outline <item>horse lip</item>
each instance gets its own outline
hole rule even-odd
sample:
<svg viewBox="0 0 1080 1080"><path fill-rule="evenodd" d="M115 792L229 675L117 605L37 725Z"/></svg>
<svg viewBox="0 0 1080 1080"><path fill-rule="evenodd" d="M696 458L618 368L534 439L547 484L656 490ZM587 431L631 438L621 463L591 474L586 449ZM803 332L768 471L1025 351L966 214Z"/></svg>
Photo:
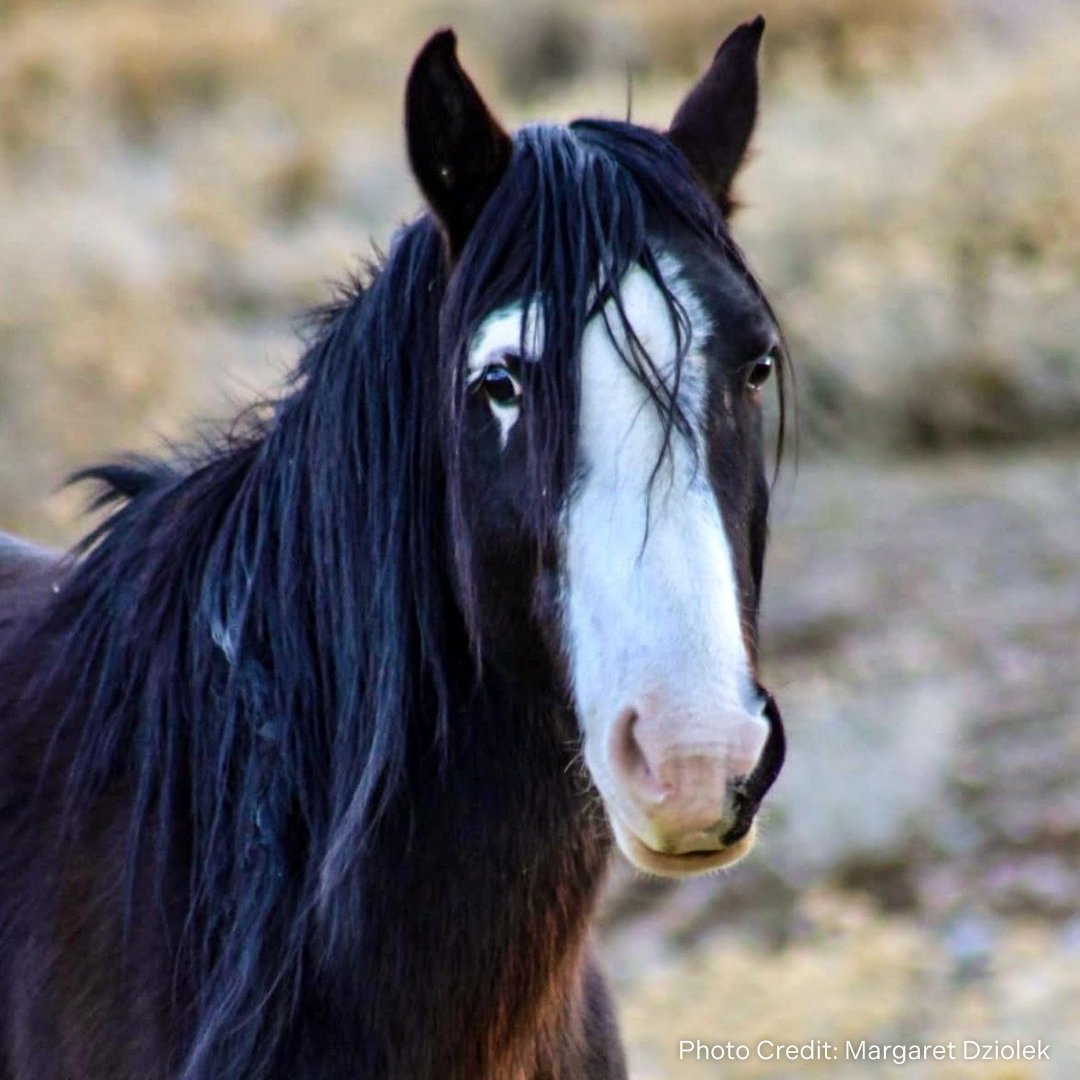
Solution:
<svg viewBox="0 0 1080 1080"><path fill-rule="evenodd" d="M735 842L722 841L724 846L714 849L676 854L659 851L647 844L634 831L623 824L615 814L610 814L612 826L619 846L625 856L636 868L661 877L681 877L698 875L722 868L737 861L750 851L756 839L756 829L752 820L742 835Z"/></svg>

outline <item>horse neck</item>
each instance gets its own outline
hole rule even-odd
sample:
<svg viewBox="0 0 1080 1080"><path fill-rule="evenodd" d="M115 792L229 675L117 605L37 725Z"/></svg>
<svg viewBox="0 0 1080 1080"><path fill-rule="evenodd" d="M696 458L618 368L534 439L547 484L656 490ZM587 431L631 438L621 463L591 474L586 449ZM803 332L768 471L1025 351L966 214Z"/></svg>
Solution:
<svg viewBox="0 0 1080 1080"><path fill-rule="evenodd" d="M395 659L415 685L395 702L400 754L393 771L397 776L376 823L354 855L345 854L340 887L330 892L310 947L324 961L298 998L297 1039L338 1042L347 1060L369 1054L369 1074L393 1078L439 1076L449 1080L532 1075L535 1046L575 1011L581 986L583 948L609 848L608 829L577 757L578 728L540 654L528 666L533 676L527 688L489 667L478 683L448 565L434 565L427 574L403 574L396 590L387 590L381 613L398 622L434 604L438 615L400 640L409 653ZM364 779L363 762L340 764L356 748L343 714L325 766L334 788L347 794ZM340 643L314 639L314 650L328 656ZM367 724L375 712L360 705L356 721ZM428 549L445 553L446 547L426 534ZM439 659L435 676L423 665L436 655ZM405 532L400 543L416 545L421 538ZM273 489L280 485L271 472L261 481Z"/></svg>
<svg viewBox="0 0 1080 1080"><path fill-rule="evenodd" d="M577 722L554 692L555 678L542 678L525 690L504 676L487 670L478 689L460 614L444 589L442 618L432 623L425 648L443 655L445 726L438 727L429 680L395 719L404 733L400 777L372 833L313 923L303 912L319 862L297 854L295 892L280 877L281 860L258 855L241 901L255 905L253 922L227 930L238 947L266 948L264 974L250 980L260 996L281 973L282 952L267 942L299 932L308 940L299 953L305 973L285 978L292 1004L283 1004L262 1048L267 1062L303 1061L308 1045L366 1065L355 1074L397 1078L437 1076L452 1080L532 1076L536 1047L575 1012L581 985L583 948L609 845L606 827L576 758ZM296 799L322 799L318 780L334 774L332 738L308 772L296 760L280 771L260 742L268 777L257 804L234 811L236 826L267 821L266 810ZM202 726L214 722L195 691L177 686L176 710ZM155 538L175 531L164 493ZM274 799L272 786L287 775L291 789ZM279 480L270 471L258 481L273 489ZM147 782L174 783L176 779L148 773ZM399 602L411 606L418 596L403 592ZM293 717L317 728L319 717ZM327 836L311 837L315 854ZM234 475L230 485L242 489L246 481ZM130 715L136 729L148 720ZM312 659L324 643L314 638ZM233 849L230 859L251 858ZM335 783L349 782L348 769Z"/></svg>
<svg viewBox="0 0 1080 1080"><path fill-rule="evenodd" d="M343 1030L356 1030L356 1016L368 1018L362 1038L378 1048L369 1063L374 1074L392 1077L436 1076L458 1078L533 1076L538 1045L578 1011L588 924L607 861L608 831L572 755L574 718L563 709L530 710L506 688L453 721L443 761L410 761L409 779L382 822L375 843L339 899L339 917L351 920L347 947L338 953L330 984L339 987L332 1003L317 995L318 1015L340 1013Z"/></svg>

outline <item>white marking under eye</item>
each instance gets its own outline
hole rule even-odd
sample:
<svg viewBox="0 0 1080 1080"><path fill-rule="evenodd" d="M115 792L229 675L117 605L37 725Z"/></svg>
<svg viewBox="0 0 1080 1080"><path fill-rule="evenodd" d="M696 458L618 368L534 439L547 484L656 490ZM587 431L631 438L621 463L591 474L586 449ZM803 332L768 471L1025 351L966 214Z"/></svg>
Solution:
<svg viewBox="0 0 1080 1080"><path fill-rule="evenodd" d="M530 305L523 333L523 305L515 304L492 313L480 326L473 340L467 360L467 383L470 388L474 387L491 365L501 363L506 355L520 356L523 360L534 362L543 352L542 314L536 304ZM520 405L502 405L492 402L489 407L500 428L500 448L505 450L514 427L520 416Z"/></svg>

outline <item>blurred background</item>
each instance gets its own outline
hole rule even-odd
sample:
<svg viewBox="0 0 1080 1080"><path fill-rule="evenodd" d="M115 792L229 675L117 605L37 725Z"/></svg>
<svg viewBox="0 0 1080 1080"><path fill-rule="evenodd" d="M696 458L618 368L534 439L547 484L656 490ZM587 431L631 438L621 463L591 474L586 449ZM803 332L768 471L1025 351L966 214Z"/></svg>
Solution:
<svg viewBox="0 0 1080 1080"><path fill-rule="evenodd" d="M1075 1077L1080 1074L1080 154L1080 5L1050 0L476 0L67 0L0 0L0 527L61 545L80 533L80 495L56 490L67 470L126 448L156 448L274 388L297 357L296 318L419 206L405 167L400 127L402 85L410 58L435 25L454 24L464 60L507 122L625 114L630 72L635 120L663 125L723 34L762 6L767 17L762 118L735 228L787 327L798 373L799 445L777 484L763 629L765 678L784 709L791 747L754 855L731 872L674 886L616 868L600 926L637 1080L731 1076ZM747 1062L725 1066L678 1060L679 1039L755 1041L1045 1041L1051 1063L959 1062L946 1066Z"/></svg>

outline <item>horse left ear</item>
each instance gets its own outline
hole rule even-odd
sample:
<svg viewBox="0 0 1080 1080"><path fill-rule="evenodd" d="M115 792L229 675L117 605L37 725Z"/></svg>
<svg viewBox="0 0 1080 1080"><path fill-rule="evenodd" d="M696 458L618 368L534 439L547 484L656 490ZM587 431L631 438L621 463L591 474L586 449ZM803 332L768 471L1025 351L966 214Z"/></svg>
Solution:
<svg viewBox="0 0 1080 1080"><path fill-rule="evenodd" d="M408 149L413 174L446 236L451 260L457 259L483 208L508 167L513 147L509 136L490 113L479 92L460 65L456 55L456 35L447 28L432 36L417 56L407 82L405 120Z"/></svg>
<svg viewBox="0 0 1080 1080"><path fill-rule="evenodd" d="M676 112L667 137L685 156L707 192L727 217L732 210L731 186L736 173L743 161L755 125L758 100L757 56L765 24L764 16L759 16L739 26L720 45L708 70L686 97Z"/></svg>

